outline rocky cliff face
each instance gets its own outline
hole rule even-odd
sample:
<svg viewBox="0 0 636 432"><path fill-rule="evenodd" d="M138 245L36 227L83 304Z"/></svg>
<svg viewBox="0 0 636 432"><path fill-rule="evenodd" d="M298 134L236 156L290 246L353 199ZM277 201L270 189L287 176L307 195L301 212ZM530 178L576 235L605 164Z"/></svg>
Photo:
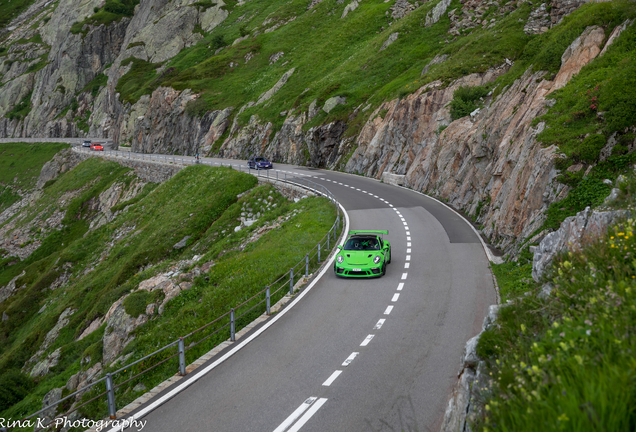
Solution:
<svg viewBox="0 0 636 432"><path fill-rule="evenodd" d="M40 0L12 22L7 39L2 44L9 47L7 55L0 59L0 81L3 85L0 95L0 137L56 137L101 136L111 138L116 142L130 142L137 129L143 128L136 119L144 117L150 107L150 98L146 97L135 104L122 103L115 89L117 82L131 67L120 65L126 59L132 57L153 63L164 62L177 54L184 48L197 42L203 36L195 31L195 27L209 32L229 15L221 0L207 8L198 8L191 0L175 1L155 0L141 3L132 18L125 17L108 25L84 25L81 32L74 34L68 31L73 24L93 15L94 9L104 6L102 1L94 0L78 4L77 0L65 0L56 5ZM169 115L185 117L177 123L183 127L177 134L189 130L195 120L189 119L177 108ZM108 77L108 85L93 89L85 87L102 72ZM6 115L21 102L31 108L17 116ZM165 96L169 103L175 98L170 94ZM188 91L181 99L194 97Z"/></svg>
<svg viewBox="0 0 636 432"><path fill-rule="evenodd" d="M511 85L484 100L484 109L452 122L448 106L457 87L486 85L507 71L510 62L485 73L465 76L449 84L434 81L403 99L386 101L373 112L357 136L346 136L347 120L307 127L320 109L329 112L334 106L312 104L307 112L289 111L280 129L254 114L246 125L238 125L238 116L247 108L263 103L288 82L295 69L291 68L273 88L245 106L209 112L198 118L187 113L186 105L200 96L188 89L181 91L164 87L126 103L116 89L121 78L131 70L130 57L157 65L156 74L166 73L165 62L202 38L198 30L211 31L230 15L222 0L203 8L192 0L152 0L139 3L132 18L124 18L107 26L84 25L81 33L73 34L63 30L91 15L98 2L94 0L78 7L74 0L64 0L56 8L39 1L16 21L8 40L14 42L2 64L2 91L0 95L0 115L6 115L23 99L33 106L24 117L12 116L0 118L0 136L69 136L86 135L112 138L115 144L130 144L135 152L178 154L213 154L234 159L261 153L275 161L338 169L379 178L385 173L405 175L404 185L439 197L476 218L491 241L506 251L513 251L519 240L530 236L543 224L546 207L568 191L554 180L557 173L553 163L558 156L555 148L542 148L535 138L545 125L533 125L533 120L545 112L549 93L564 86L586 64L600 54L605 37L603 29L590 26L563 55L561 70L553 80L547 80L543 72L528 71ZM550 10L538 8L530 17L536 21L528 33L545 31L583 3L570 0L553 0ZM461 9L447 12L452 22L450 36L458 23L490 29L492 22L480 19L492 2L466 2ZM108 81L102 87L89 85L102 72ZM447 2L442 2L433 17L438 20L446 12ZM445 58L437 56L431 63L442 63ZM353 120L362 105L350 113ZM516 6L510 2L505 6L513 11ZM222 144L218 141L224 134L228 136Z"/></svg>
<svg viewBox="0 0 636 432"><path fill-rule="evenodd" d="M544 114L550 102L546 95L564 86L584 66L596 57L603 47L604 33L600 27L590 27L563 53L561 70L552 81L545 79L545 72L529 70L495 98L486 98L484 108L465 117L452 121L448 106L456 89L462 86L478 86L490 83L507 71L507 64L482 74L468 75L444 87L440 81L431 83L405 98L386 102L377 108L355 139L344 139L345 123L334 123L303 130L310 117L308 113L287 117L280 131L274 134L270 123L262 124L254 115L249 123L223 144L219 154L224 157L246 157L251 154L260 153L280 162L335 168L351 150L355 148L344 170L381 179L383 172L405 175L405 186L434 195L475 217L492 243L509 252L542 226L548 205L568 193L566 188L555 180L557 173L554 163L559 156L555 147L542 147L534 137L544 129L544 124L533 125L534 119ZM535 237L540 238L546 233L539 233Z"/></svg>

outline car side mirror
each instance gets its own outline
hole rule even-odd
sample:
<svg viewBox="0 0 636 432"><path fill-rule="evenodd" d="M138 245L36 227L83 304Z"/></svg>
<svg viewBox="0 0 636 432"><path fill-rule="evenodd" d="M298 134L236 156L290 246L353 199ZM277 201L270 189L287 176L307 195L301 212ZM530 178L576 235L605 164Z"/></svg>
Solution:
<svg viewBox="0 0 636 432"><path fill-rule="evenodd" d="M342 246L340 245L339 245L336 247L340 250L342 250Z"/></svg>

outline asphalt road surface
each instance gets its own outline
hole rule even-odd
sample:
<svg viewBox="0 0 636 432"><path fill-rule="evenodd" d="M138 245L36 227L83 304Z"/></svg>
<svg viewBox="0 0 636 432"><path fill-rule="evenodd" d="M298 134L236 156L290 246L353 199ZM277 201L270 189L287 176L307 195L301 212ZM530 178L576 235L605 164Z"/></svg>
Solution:
<svg viewBox="0 0 636 432"><path fill-rule="evenodd" d="M456 381L465 342L480 331L488 306L495 303L495 293L486 255L477 236L469 225L456 214L434 200L409 190L381 183L368 178L335 172L276 164L279 174L306 176L328 188L346 209L350 223L349 229L389 229L389 235L384 237L392 243L392 261L384 277L377 279L337 279L330 269L295 306L278 317L275 323L234 355L204 375L199 376L205 365L185 378L198 380L144 416L147 431L279 432L400 431L438 431L441 424L452 386Z"/></svg>

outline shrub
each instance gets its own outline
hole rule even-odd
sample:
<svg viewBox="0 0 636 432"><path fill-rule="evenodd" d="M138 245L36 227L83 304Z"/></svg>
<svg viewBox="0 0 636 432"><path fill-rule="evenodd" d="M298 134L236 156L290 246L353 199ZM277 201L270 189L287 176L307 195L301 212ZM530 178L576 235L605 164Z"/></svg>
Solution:
<svg viewBox="0 0 636 432"><path fill-rule="evenodd" d="M3 373L0 377L0 413L26 397L34 386L33 381L26 375L14 368Z"/></svg>
<svg viewBox="0 0 636 432"><path fill-rule="evenodd" d="M224 39L223 35L217 35L212 38L212 39L210 43L210 47L212 50L216 50L227 45L227 44Z"/></svg>
<svg viewBox="0 0 636 432"><path fill-rule="evenodd" d="M473 111L479 107L478 100L488 94L488 88L481 86L470 87L466 86L462 86L455 90L453 100L450 104L450 113L453 120L455 120L468 115Z"/></svg>
<svg viewBox="0 0 636 432"><path fill-rule="evenodd" d="M127 314L128 314L135 318L144 313L150 297L150 293L146 291L138 291L129 295L124 301L124 306Z"/></svg>
<svg viewBox="0 0 636 432"><path fill-rule="evenodd" d="M187 114L193 117L200 117L204 115L208 111L208 107L206 102L203 97L199 97L195 99L190 101L186 105L185 110Z"/></svg>
<svg viewBox="0 0 636 432"><path fill-rule="evenodd" d="M585 138L580 146L578 151L580 159L586 162L593 163L597 161L599 157L601 149L605 146L606 142L605 136L601 134L593 134Z"/></svg>

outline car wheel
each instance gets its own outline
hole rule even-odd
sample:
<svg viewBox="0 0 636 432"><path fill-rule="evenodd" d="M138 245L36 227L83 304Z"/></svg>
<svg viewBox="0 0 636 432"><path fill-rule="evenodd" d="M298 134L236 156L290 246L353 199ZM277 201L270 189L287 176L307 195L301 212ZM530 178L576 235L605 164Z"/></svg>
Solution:
<svg viewBox="0 0 636 432"><path fill-rule="evenodd" d="M383 264L382 272L382 276L386 275L386 264L387 263Z"/></svg>
<svg viewBox="0 0 636 432"><path fill-rule="evenodd" d="M391 249L389 249L389 257L387 261L387 264L390 264L391 262L392 255L391 253Z"/></svg>

